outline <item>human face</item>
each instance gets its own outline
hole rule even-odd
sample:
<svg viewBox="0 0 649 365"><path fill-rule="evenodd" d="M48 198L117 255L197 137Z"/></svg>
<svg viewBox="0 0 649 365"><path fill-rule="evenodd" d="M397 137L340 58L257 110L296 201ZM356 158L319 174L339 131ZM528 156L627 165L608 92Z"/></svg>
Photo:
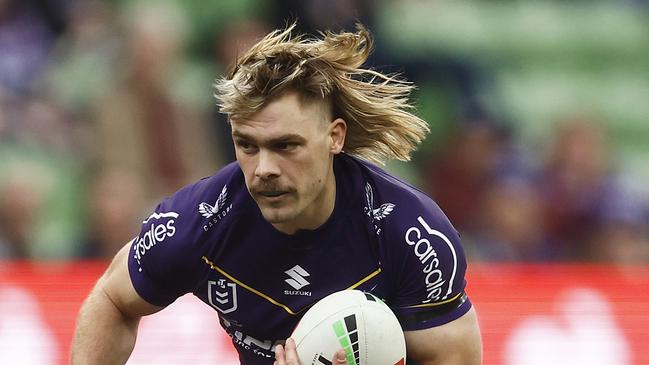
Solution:
<svg viewBox="0 0 649 365"><path fill-rule="evenodd" d="M333 169L333 155L341 152L343 146L346 129L346 123L340 118L333 120L324 101L302 101L296 92L287 92L269 103L258 112L247 118L232 118L231 124L237 159L244 174L248 191L259 207L265 219L281 232L292 234L301 229L315 229L324 223L333 211L335 200L336 187Z"/></svg>

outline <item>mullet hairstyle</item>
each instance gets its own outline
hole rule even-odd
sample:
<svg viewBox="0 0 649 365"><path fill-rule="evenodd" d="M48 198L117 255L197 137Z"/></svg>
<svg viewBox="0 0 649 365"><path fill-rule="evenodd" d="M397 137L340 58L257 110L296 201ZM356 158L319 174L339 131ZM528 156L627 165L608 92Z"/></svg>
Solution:
<svg viewBox="0 0 649 365"><path fill-rule="evenodd" d="M430 131L427 123L413 113L415 107L408 102L408 96L415 86L396 75L385 75L374 70L361 68L371 52L373 43L370 33L360 24L355 33L346 32L334 33L328 31L320 34L320 39L310 39L302 35L293 35L294 23L285 29L273 31L258 42L239 59L226 77L217 79L215 86L215 96L221 112L227 114L230 119L248 117L260 110L270 101L288 91L297 91L303 100L320 100L329 103L334 118L340 117L347 122L347 133L343 148L344 152L367 160L383 164L389 160L409 161L411 153Z"/></svg>

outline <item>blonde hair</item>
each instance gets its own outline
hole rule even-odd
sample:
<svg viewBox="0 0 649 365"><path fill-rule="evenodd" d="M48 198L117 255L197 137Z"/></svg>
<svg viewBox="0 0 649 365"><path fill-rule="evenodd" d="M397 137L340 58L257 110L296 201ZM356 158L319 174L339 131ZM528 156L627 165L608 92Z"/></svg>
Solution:
<svg viewBox="0 0 649 365"><path fill-rule="evenodd" d="M246 117L260 110L270 100L289 90L295 90L303 97L330 101L333 116L343 118L347 124L347 134L343 149L346 153L375 162L384 163L388 160L396 159L406 161L410 159L410 154L429 132L427 123L412 113L414 108L408 101L408 97L414 86L409 82L399 79L397 75L385 75L374 70L361 68L372 50L372 39L368 31L359 24L355 33L321 33L321 39L308 39L303 35L293 36L294 23L283 30L275 30L263 38L238 60L227 77L218 79L215 85L215 96L221 112L227 114L231 118Z"/></svg>

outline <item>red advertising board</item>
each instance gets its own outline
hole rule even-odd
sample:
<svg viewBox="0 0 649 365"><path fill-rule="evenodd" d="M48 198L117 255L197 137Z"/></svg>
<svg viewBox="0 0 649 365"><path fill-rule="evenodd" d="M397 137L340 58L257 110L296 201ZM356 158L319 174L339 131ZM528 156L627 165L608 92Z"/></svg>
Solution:
<svg viewBox="0 0 649 365"><path fill-rule="evenodd" d="M626 267L578 265L509 265L481 264L471 265L467 277L469 294L478 311L484 345L484 363L512 365L553 364L649 364L649 267ZM106 266L106 263L90 262L86 263L0 263L0 351L4 362L26 364L66 364L76 315L83 299ZM236 356L213 311L190 296L185 296L163 311L147 318L142 322L136 348L129 364L176 364L180 363L207 364L237 364Z"/></svg>
<svg viewBox="0 0 649 365"><path fill-rule="evenodd" d="M649 267L629 267L570 265L493 265L472 265L468 273L468 291L477 308L483 337L484 355L485 364L525 365L530 364L649 364Z"/></svg>

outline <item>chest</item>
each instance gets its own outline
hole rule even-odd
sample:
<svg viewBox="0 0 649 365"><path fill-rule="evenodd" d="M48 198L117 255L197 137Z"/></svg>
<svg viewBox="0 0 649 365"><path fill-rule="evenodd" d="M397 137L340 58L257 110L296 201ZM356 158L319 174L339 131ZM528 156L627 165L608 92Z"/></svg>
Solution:
<svg viewBox="0 0 649 365"><path fill-rule="evenodd" d="M318 300L333 292L351 288L366 290L383 297L388 289L371 232L357 225L347 224L328 232L287 238L268 232L257 232L253 234L243 234L234 229L220 237L223 244L216 246L202 257L201 265L205 266L203 278L196 289L195 294L218 313L221 322L240 352L248 352L255 356L271 356L274 344L287 338L305 311Z"/></svg>

